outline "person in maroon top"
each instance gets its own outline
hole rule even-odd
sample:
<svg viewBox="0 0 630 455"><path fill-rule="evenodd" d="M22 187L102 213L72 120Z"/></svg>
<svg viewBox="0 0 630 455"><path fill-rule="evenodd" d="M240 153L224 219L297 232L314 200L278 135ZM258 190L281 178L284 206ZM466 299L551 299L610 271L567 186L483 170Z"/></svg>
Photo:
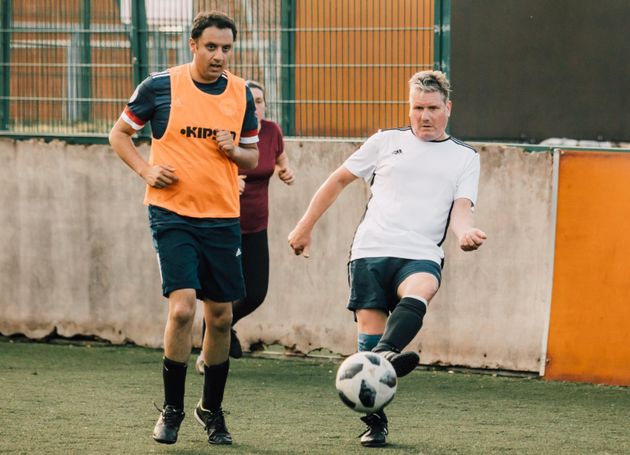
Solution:
<svg viewBox="0 0 630 455"><path fill-rule="evenodd" d="M269 256L267 230L268 224L268 192L269 182L274 173L287 185L294 183L294 175L285 152L283 139L280 127L275 122L265 119L266 103L264 87L256 81L246 81L252 93L256 108L256 116L259 122L258 141L259 158L258 165L254 170L239 170L241 181L241 194L240 199L241 211L240 222L241 226L242 254L241 259L246 290L246 298L233 302L233 316L229 356L239 358L243 355L240 342L233 327L237 322L257 309L263 302L267 294L269 277ZM203 374L203 362L201 354L196 363L198 373Z"/></svg>

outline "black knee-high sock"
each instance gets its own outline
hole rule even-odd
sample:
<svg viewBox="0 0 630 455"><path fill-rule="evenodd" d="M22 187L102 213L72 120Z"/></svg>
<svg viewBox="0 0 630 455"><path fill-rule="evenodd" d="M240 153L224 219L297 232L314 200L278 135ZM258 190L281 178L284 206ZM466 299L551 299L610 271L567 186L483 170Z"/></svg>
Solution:
<svg viewBox="0 0 630 455"><path fill-rule="evenodd" d="M207 410L216 411L220 409L223 399L225 387L229 370L229 359L222 364L209 366L204 365L204 380L202 400L202 407Z"/></svg>
<svg viewBox="0 0 630 455"><path fill-rule="evenodd" d="M373 350L378 352L392 350L398 352L402 351L413 339L422 327L423 318L426 312L426 303L422 300L411 297L403 297L392 312L387 321L384 333L379 343Z"/></svg>
<svg viewBox="0 0 630 455"><path fill-rule="evenodd" d="M164 406L169 405L173 406L179 409L183 409L184 407L185 384L187 368L187 364L173 361L165 357L163 359L163 374L164 394L165 398L164 402Z"/></svg>

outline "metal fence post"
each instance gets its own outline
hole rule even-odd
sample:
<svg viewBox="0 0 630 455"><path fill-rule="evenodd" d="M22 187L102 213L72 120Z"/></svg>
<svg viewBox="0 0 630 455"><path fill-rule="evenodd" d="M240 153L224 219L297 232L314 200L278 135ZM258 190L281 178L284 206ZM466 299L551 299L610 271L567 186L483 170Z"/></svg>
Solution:
<svg viewBox="0 0 630 455"><path fill-rule="evenodd" d="M80 119L84 122L89 122L91 118L92 94L92 82L91 35L90 31L91 25L91 13L90 0L83 0L81 46L81 63L83 70L79 73L81 76L79 81L81 103L80 112Z"/></svg>
<svg viewBox="0 0 630 455"><path fill-rule="evenodd" d="M148 58L148 27L145 4L145 0L132 0L131 21L132 19L131 42L131 46L133 70L133 82L136 87L147 77L149 65ZM137 133L140 138L147 138L151 136L149 124Z"/></svg>
<svg viewBox="0 0 630 455"><path fill-rule="evenodd" d="M281 91L284 102L282 106L281 119L281 128L285 135L290 136L295 136L295 70L294 66L295 62L295 18L296 14L295 7L295 0L282 0L281 7Z"/></svg>
<svg viewBox="0 0 630 455"><path fill-rule="evenodd" d="M145 0L132 0L132 5L131 18L132 22L131 45L134 82L135 86L139 85L147 75L148 64L147 39L147 20L145 4Z"/></svg>
<svg viewBox="0 0 630 455"><path fill-rule="evenodd" d="M1 29L0 36L0 63L2 66L0 73L0 130L6 131L9 127L10 107L9 96L10 98L10 81L11 69L10 64L11 58L10 54L11 46L11 0L2 0L0 14L0 25Z"/></svg>
<svg viewBox="0 0 630 455"><path fill-rule="evenodd" d="M451 9L451 0L435 0L434 5L434 69L441 71L450 76L450 31Z"/></svg>
<svg viewBox="0 0 630 455"><path fill-rule="evenodd" d="M450 28L451 6L451 0L435 0L434 5L434 69L442 71L450 78ZM453 122L452 117L447 126L446 131L449 135L452 129Z"/></svg>

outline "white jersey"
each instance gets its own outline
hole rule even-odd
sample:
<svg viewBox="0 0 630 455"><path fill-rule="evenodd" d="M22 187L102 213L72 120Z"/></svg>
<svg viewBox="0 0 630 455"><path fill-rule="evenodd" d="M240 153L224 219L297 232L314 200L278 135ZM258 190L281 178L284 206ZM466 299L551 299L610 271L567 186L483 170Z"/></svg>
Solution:
<svg viewBox="0 0 630 455"><path fill-rule="evenodd" d="M352 245L351 260L368 257L390 257L431 260L440 263L444 255L441 245L445 238L454 199L465 198L476 204L480 165L479 156L473 148L453 138L449 138L442 141L422 141L408 128L380 131L372 136L353 154L344 162L344 167L354 175L371 183L371 195L364 217L357 230Z"/></svg>

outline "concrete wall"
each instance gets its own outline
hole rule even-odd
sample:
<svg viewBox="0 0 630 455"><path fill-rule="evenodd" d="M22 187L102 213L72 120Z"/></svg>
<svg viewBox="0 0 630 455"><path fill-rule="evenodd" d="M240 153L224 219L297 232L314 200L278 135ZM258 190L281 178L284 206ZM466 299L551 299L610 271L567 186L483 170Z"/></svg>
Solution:
<svg viewBox="0 0 630 455"><path fill-rule="evenodd" d="M423 331L411 345L421 353L421 362L530 371L538 371L549 306L552 272L550 252L553 246L552 193L552 156L546 153L526 153L517 148L477 145L481 156L482 170L476 220L489 237L485 246L476 253L464 253L456 247L450 234L445 245L446 259L442 288L430 306ZM272 204L270 236L272 266L268 301L255 315L240 322L238 329L250 340L261 338L266 342L278 341L304 352L323 346L348 355L356 350L356 337L352 313L344 309L348 294L346 267L350 242L367 203L370 189L359 181L352 184L316 227L310 259L294 257L285 239L305 209L311 196L331 171L337 167L357 145L309 142L291 142L288 151L299 175L293 188L274 181L271 190Z"/></svg>
<svg viewBox="0 0 630 455"><path fill-rule="evenodd" d="M0 332L5 334L22 333L34 338L43 337L56 328L60 335L94 334L117 343L129 340L148 345L160 345L165 306L160 301L159 277L142 202L143 186L107 146L68 146L63 143L19 142L0 140L0 155L4 164L0 170L4 188L1 194L0 257L0 287L2 291L0 306Z"/></svg>
<svg viewBox="0 0 630 455"><path fill-rule="evenodd" d="M127 341L149 346L161 346L167 302L161 297L158 270L142 203L143 183L118 159L108 146L70 146L63 143L19 142L0 140L0 178L4 184L0 197L0 333L7 335L21 333L36 339L56 330L60 335L96 335L116 343ZM477 145L483 163L477 212L478 225L490 235L486 245L477 253L463 253L454 246L450 237L446 243L447 258L442 289L431 305L422 334L409 346L421 351L421 362L539 372L542 347L548 319L552 271L553 226L552 193L552 156L547 153L527 153L520 149L493 145ZM348 294L346 265L351 239L369 196L369 189L360 181L350 186L317 226L310 260L294 256L286 242L287 235L306 207L311 196L331 171L337 167L359 144L289 140L286 148L298 177L290 188L274 180L271 187L270 245L271 251L271 278L268 299L260 310L236 326L244 345L254 342L279 343L305 354L321 347L345 355L355 351L355 330L352 314L344 308Z"/></svg>

